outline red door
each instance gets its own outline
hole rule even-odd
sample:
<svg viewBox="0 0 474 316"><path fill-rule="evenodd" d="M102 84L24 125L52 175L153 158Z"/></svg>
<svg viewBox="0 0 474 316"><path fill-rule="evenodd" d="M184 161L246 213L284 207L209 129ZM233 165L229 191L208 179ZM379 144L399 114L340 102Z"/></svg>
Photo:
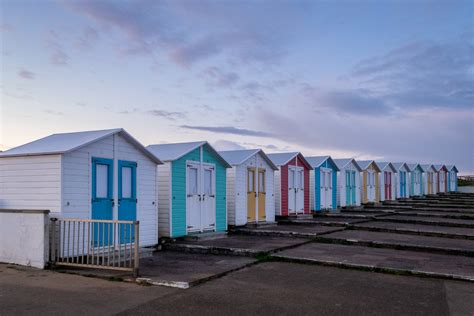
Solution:
<svg viewBox="0 0 474 316"><path fill-rule="evenodd" d="M391 200L391 174L388 172L384 172L384 186L385 196L385 200Z"/></svg>

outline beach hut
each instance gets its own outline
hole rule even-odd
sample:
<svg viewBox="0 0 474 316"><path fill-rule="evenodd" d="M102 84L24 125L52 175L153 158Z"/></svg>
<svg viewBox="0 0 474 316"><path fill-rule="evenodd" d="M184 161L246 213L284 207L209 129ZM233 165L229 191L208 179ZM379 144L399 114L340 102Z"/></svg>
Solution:
<svg viewBox="0 0 474 316"><path fill-rule="evenodd" d="M424 194L423 187L423 171L422 166L416 163L414 164L408 164L408 166L410 170L410 196L421 196Z"/></svg>
<svg viewBox="0 0 474 316"><path fill-rule="evenodd" d="M363 204L370 203L379 203L380 199L379 175L381 171L375 161L371 160L364 161L357 161L357 162L362 170L362 176L360 180L361 184L361 200Z"/></svg>
<svg viewBox="0 0 474 316"><path fill-rule="evenodd" d="M395 190L396 196L397 199L402 198L409 198L410 194L410 179L409 175L411 170L407 164L403 162L396 162L398 163L393 163L393 165L397 171L395 174L396 186Z"/></svg>
<svg viewBox="0 0 474 316"><path fill-rule="evenodd" d="M310 172L310 209L314 211L329 210L333 210L337 209L337 173L339 169L333 160L330 156L318 156L314 157L305 157L314 170Z"/></svg>
<svg viewBox="0 0 474 316"><path fill-rule="evenodd" d="M275 171L274 180L275 208L275 214L279 216L285 216L303 214L310 214L309 195L309 174L312 168L301 153L297 152L292 152L288 153L281 153L267 154L270 159L279 169Z"/></svg>
<svg viewBox="0 0 474 316"><path fill-rule="evenodd" d="M349 207L360 206L361 202L360 183L360 175L361 169L357 162L352 158L346 158L344 159L334 159L334 161L339 170L337 184L338 182L337 195L337 205L343 207Z"/></svg>
<svg viewBox="0 0 474 316"><path fill-rule="evenodd" d="M219 153L232 167L227 170L227 202L228 224L234 226L241 226L250 223L275 222L274 173L278 169L261 149L251 149L249 150L241 150L219 151Z"/></svg>
<svg viewBox="0 0 474 316"><path fill-rule="evenodd" d="M435 194L437 193L436 189L437 187L436 170L434 166L430 164L424 164L420 166L423 170L423 184L424 194L427 195Z"/></svg>
<svg viewBox="0 0 474 316"><path fill-rule="evenodd" d="M50 210L52 215L59 218L92 220L140 220L139 236L140 246L152 246L158 244L157 209L157 176L156 167L162 162L151 153L125 130L119 128L115 129L55 134L0 153L0 209L41 209ZM94 243L102 245L108 237L95 236Z"/></svg>
<svg viewBox="0 0 474 316"><path fill-rule="evenodd" d="M457 175L459 171L455 165L449 165L447 166L448 172L448 192L456 192L457 190Z"/></svg>
<svg viewBox="0 0 474 316"><path fill-rule="evenodd" d="M231 167L221 155L206 141L183 143L159 144L146 146L149 150L163 161L163 165L158 166L158 196L160 200L158 211L159 216L158 220L160 236L173 238L206 232L227 232L226 172L226 168Z"/></svg>
<svg viewBox="0 0 474 316"><path fill-rule="evenodd" d="M379 184L380 190L380 201L391 200L395 200L395 190L396 184L395 175L397 171L391 162L376 162L380 169L381 170L380 175L380 180Z"/></svg>
<svg viewBox="0 0 474 316"><path fill-rule="evenodd" d="M444 193L448 192L448 170L446 166L444 165L435 165L436 172L437 186L437 193Z"/></svg>

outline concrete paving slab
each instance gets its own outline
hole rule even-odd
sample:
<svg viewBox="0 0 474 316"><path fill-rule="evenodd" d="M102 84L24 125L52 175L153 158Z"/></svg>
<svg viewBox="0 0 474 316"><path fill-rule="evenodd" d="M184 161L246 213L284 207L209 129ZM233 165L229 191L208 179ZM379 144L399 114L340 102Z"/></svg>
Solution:
<svg viewBox="0 0 474 316"><path fill-rule="evenodd" d="M377 222L357 223L351 226L356 229L361 229L377 231L394 232L423 235L444 237L449 238L472 239L474 240L474 229L457 227L451 227L427 225L403 223L394 223L390 222L376 221Z"/></svg>
<svg viewBox="0 0 474 316"><path fill-rule="evenodd" d="M248 257L226 256L203 254L174 252L172 251L160 251L154 253L153 257L144 259L140 261L140 276L141 280L149 284L183 288L187 288L221 276L256 263L256 260Z"/></svg>
<svg viewBox="0 0 474 316"><path fill-rule="evenodd" d="M415 235L408 235L395 233L379 232L356 230L346 230L333 233L318 237L327 241L347 243L352 244L359 244L378 247L390 248L425 251L452 254L468 256L474 257L474 241L465 239L456 239Z"/></svg>
<svg viewBox="0 0 474 316"><path fill-rule="evenodd" d="M286 219L278 221L281 224L290 224L313 225L317 225L340 226L344 226L349 224L360 223L366 222L372 220L365 218L362 219L358 218L343 218L345 217L338 218L323 217L325 216L318 217L320 216L312 218L304 219Z"/></svg>
<svg viewBox="0 0 474 316"><path fill-rule="evenodd" d="M332 265L341 267L367 269L381 272L400 273L469 281L474 282L474 258L470 257L454 256L402 250L384 249L369 247L316 243L310 243L293 249L285 250L273 256L276 258L328 265Z"/></svg>
<svg viewBox="0 0 474 316"><path fill-rule="evenodd" d="M443 212L433 211L435 212L427 211L404 211L402 212L398 212L397 214L412 216L431 217L436 217L453 218L466 219L470 219L474 220L474 214L470 213L450 212Z"/></svg>
<svg viewBox="0 0 474 316"><path fill-rule="evenodd" d="M396 222L405 223L422 224L448 226L457 227L474 228L474 220L460 219L433 217L410 216L408 215L393 215L389 216L386 216L377 220L384 221Z"/></svg>
<svg viewBox="0 0 474 316"><path fill-rule="evenodd" d="M257 256L261 254L267 254L301 245L310 241L310 239L283 237L259 236L233 235L229 235L228 237L219 239L209 240L182 241L166 244L164 245L165 249L177 251L211 254L247 256Z"/></svg>
<svg viewBox="0 0 474 316"><path fill-rule="evenodd" d="M123 315L148 315L152 314L169 315L209 314L216 315L448 315L453 311L471 311L474 306L473 284L466 282L392 275L312 265L276 262L269 262L247 268L218 279L162 299L158 299L126 311Z"/></svg>
<svg viewBox="0 0 474 316"><path fill-rule="evenodd" d="M286 237L309 238L333 232L344 230L344 227L336 227L317 225L287 225L281 224L273 226L250 228L238 228L234 230L234 233L248 235L265 236Z"/></svg>

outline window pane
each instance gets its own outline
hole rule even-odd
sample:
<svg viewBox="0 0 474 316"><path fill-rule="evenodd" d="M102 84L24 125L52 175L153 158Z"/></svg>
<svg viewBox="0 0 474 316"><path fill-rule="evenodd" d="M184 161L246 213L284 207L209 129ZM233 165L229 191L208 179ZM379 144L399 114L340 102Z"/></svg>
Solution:
<svg viewBox="0 0 474 316"><path fill-rule="evenodd" d="M99 198L107 198L108 196L108 165L98 164L96 164L96 197Z"/></svg>
<svg viewBox="0 0 474 316"><path fill-rule="evenodd" d="M254 192L254 172L253 170L249 170L248 173L248 192Z"/></svg>
<svg viewBox="0 0 474 316"><path fill-rule="evenodd" d="M190 168L188 172L189 177L188 184L188 194L193 194L193 195L197 194L198 190L198 179L197 175L198 171L197 168Z"/></svg>
<svg viewBox="0 0 474 316"><path fill-rule="evenodd" d="M259 175L259 192L265 192L265 174L264 172L260 172Z"/></svg>
<svg viewBox="0 0 474 316"><path fill-rule="evenodd" d="M303 171L299 171L298 174L298 182L299 188L303 189Z"/></svg>
<svg viewBox="0 0 474 316"><path fill-rule="evenodd" d="M212 170L206 169L204 171L204 193L208 195L212 195L213 194L212 181Z"/></svg>
<svg viewBox="0 0 474 316"><path fill-rule="evenodd" d="M128 167L122 167L122 198L131 198L132 196L132 168Z"/></svg>
<svg viewBox="0 0 474 316"><path fill-rule="evenodd" d="M325 172L321 170L321 186L324 187L326 186L326 177Z"/></svg>
<svg viewBox="0 0 474 316"><path fill-rule="evenodd" d="M295 172L292 168L292 170L290 170L289 175L289 185L288 183L289 188L293 188L295 187L294 184L294 176Z"/></svg>

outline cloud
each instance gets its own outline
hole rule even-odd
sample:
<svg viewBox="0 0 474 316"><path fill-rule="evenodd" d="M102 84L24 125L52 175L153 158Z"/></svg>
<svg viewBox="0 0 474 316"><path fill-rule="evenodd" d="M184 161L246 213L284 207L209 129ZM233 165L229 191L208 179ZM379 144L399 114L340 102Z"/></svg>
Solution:
<svg viewBox="0 0 474 316"><path fill-rule="evenodd" d="M213 127L211 126L198 126L182 125L179 127L186 129L205 131L216 133L232 134L237 135L245 136L266 137L271 137L274 135L269 133L265 132L246 129L238 128L230 126Z"/></svg>
<svg viewBox="0 0 474 316"><path fill-rule="evenodd" d="M186 113L184 112L173 112L162 110L149 110L145 112L153 116L162 117L166 119L174 121L178 119L181 119L186 118Z"/></svg>
<svg viewBox="0 0 474 316"><path fill-rule="evenodd" d="M51 110L49 109L47 109L43 111L44 113L52 115L63 116L64 114L63 112Z"/></svg>
<svg viewBox="0 0 474 316"><path fill-rule="evenodd" d="M96 43L99 37L99 34L97 30L89 26L84 29L81 34L77 39L76 46L82 49L89 49L93 47Z"/></svg>
<svg viewBox="0 0 474 316"><path fill-rule="evenodd" d="M239 75L234 72L224 72L219 68L214 66L206 68L201 75L208 80L210 86L215 87L223 88L227 87L231 87L237 83L239 79Z"/></svg>
<svg viewBox="0 0 474 316"><path fill-rule="evenodd" d="M219 151L230 150L238 150L245 149L247 148L243 146L236 142L227 140L217 140L212 144L215 149Z"/></svg>
<svg viewBox="0 0 474 316"><path fill-rule="evenodd" d="M441 42L421 41L407 44L391 51L386 54L363 60L355 65L351 73L351 79L357 84L383 100L387 104L407 110L422 108L441 108L460 109L471 108L474 103L474 44L472 40L467 40L462 38Z"/></svg>
<svg viewBox="0 0 474 316"><path fill-rule="evenodd" d="M0 25L0 32L11 32L13 29L12 25L7 23L3 23L1 24Z"/></svg>
<svg viewBox="0 0 474 316"><path fill-rule="evenodd" d="M343 91L332 91L322 94L319 98L314 101L318 103L316 106L324 107L328 110L336 112L343 115L353 114L354 115L361 115L376 116L389 115L393 113L393 108L385 103L385 102L382 98L371 96L368 91L360 90L347 90Z"/></svg>
<svg viewBox="0 0 474 316"><path fill-rule="evenodd" d="M30 80L35 78L36 74L30 71L23 69L22 69L18 72L18 76L24 79L30 79Z"/></svg>
<svg viewBox="0 0 474 316"><path fill-rule="evenodd" d="M55 31L51 30L50 30L47 37L46 42L47 47L51 50L50 60L51 64L61 66L67 65L69 61L69 56L65 51L62 46L60 37L59 36Z"/></svg>

